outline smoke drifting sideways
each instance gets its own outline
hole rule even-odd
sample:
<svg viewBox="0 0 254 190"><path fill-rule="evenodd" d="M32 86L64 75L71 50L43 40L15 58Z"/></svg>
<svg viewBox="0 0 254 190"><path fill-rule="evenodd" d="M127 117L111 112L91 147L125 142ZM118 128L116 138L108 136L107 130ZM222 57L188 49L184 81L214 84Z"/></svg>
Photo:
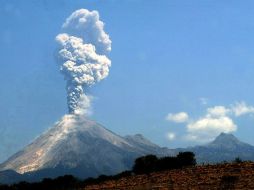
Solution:
<svg viewBox="0 0 254 190"><path fill-rule="evenodd" d="M98 11L90 11L83 8L72 13L66 20L62 26L62 32L56 36L56 40L59 46L58 57L58 62L60 66L60 70L66 81L67 101L69 112L69 114L82 115L86 115L90 113L92 97L86 93L87 89L108 76L111 64L111 60L105 55L111 51L111 41L108 34L105 33L104 28L104 23L100 20Z"/></svg>

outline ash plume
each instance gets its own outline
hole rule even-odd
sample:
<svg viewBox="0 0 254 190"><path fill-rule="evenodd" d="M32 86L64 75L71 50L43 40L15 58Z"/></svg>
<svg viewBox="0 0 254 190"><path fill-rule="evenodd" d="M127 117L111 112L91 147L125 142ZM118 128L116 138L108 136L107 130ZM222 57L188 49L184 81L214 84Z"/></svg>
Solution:
<svg viewBox="0 0 254 190"><path fill-rule="evenodd" d="M85 9L81 9L72 13L66 20L62 27L62 32L56 36L56 40L59 45L58 58L58 62L60 66L60 70L63 75L66 82L67 100L69 112L71 114L87 114L89 113L92 97L87 95L86 90L90 87L108 76L111 63L110 59L105 55L111 51L111 41L108 34L105 33L104 28L104 23L100 20L98 11L89 11Z"/></svg>

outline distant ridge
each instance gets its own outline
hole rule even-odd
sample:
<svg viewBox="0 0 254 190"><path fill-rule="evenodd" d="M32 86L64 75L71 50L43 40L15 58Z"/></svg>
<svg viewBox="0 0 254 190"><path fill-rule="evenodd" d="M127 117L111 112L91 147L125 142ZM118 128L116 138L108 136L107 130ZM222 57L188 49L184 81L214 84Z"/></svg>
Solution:
<svg viewBox="0 0 254 190"><path fill-rule="evenodd" d="M240 141L232 134L222 133L220 135L216 137L214 141L211 142L206 145L198 146L191 147L183 149L177 149L177 151L191 151L195 153L198 163L216 163L226 161L231 161L238 157L242 159L243 160L250 160L254 161L254 146L251 145Z"/></svg>

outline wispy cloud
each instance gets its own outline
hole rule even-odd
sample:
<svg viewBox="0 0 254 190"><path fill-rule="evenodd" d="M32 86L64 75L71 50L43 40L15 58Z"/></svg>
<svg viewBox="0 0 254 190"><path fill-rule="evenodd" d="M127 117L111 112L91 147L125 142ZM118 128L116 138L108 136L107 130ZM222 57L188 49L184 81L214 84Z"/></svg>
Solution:
<svg viewBox="0 0 254 190"><path fill-rule="evenodd" d="M207 117L221 117L227 115L231 110L223 106L215 106L207 109Z"/></svg>
<svg viewBox="0 0 254 190"><path fill-rule="evenodd" d="M254 113L254 108L253 106L249 106L244 102L238 102L236 103L232 106L231 107L232 112L236 115L234 116L238 116L236 117L248 114Z"/></svg>
<svg viewBox="0 0 254 190"><path fill-rule="evenodd" d="M176 114L170 113L166 116L166 120L178 123L184 123L188 121L189 117L187 113L185 112L182 112L178 113L174 113Z"/></svg>

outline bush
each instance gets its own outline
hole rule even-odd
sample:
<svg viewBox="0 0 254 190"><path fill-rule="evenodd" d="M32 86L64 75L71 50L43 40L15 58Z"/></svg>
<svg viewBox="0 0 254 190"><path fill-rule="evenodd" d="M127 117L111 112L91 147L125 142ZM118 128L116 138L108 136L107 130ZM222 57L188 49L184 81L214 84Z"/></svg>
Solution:
<svg viewBox="0 0 254 190"><path fill-rule="evenodd" d="M180 152L177 156L177 157L179 164L180 167L193 166L197 165L196 164L195 154L192 152Z"/></svg>
<svg viewBox="0 0 254 190"><path fill-rule="evenodd" d="M235 157L234 163L242 163L243 161L239 158L241 157L237 157L236 159Z"/></svg>
<svg viewBox="0 0 254 190"><path fill-rule="evenodd" d="M160 158L157 165L157 169L155 170L160 171L173 169L177 169L180 168L179 163L179 159L178 161L177 157L162 157L164 158Z"/></svg>
<svg viewBox="0 0 254 190"><path fill-rule="evenodd" d="M155 155L146 155L148 156L144 156L136 159L135 162L135 163L133 167L133 172L137 174L140 174L149 173L156 170L158 159Z"/></svg>
<svg viewBox="0 0 254 190"><path fill-rule="evenodd" d="M191 152L181 152L175 157L164 157L159 159L154 155L142 156L144 157L137 158L133 167L133 172L136 174L146 174L151 172L167 170L176 169L178 169L189 166L195 166L196 164L195 154Z"/></svg>

